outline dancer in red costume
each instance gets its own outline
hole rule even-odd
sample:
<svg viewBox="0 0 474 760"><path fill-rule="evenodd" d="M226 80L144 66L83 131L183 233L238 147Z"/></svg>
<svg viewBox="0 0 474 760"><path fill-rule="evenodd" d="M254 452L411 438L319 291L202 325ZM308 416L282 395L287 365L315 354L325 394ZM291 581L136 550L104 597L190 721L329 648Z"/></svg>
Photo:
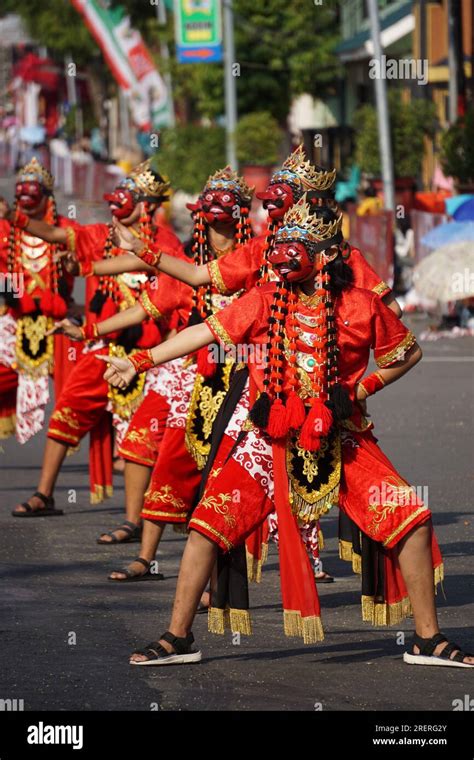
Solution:
<svg viewBox="0 0 474 760"><path fill-rule="evenodd" d="M149 484L151 473L167 428L171 426L174 406L179 403L182 417L186 413L195 376L194 371L186 366L186 361L178 359L168 365L157 368L147 373L144 387L145 397L134 414L118 451L125 461L125 498L126 518L117 528L99 536L98 543L108 545L130 541L139 535L140 515L143 505L144 494ZM192 306L192 290L187 286L173 280L165 274L160 274L156 281L148 284L141 294L137 304L103 321L97 322L92 329L77 326L67 319L55 324L55 330L60 330L74 340L89 341L141 324L146 320L151 324L158 326L162 337L168 337L187 326ZM125 256L119 256L115 262L126 260Z"/></svg>
<svg viewBox="0 0 474 760"><path fill-rule="evenodd" d="M151 577L149 566L154 557L166 523L183 526L198 491L202 470L208 456L213 423L227 391L232 365L230 361L216 368L208 365L206 351L203 355L172 363L161 368L167 371L158 376L158 389L168 397L169 411L164 436L161 442L148 490L134 493L142 499L143 535L139 558L122 570L114 571L108 578L115 581L128 581ZM189 206L194 215L193 249L196 264L213 261L221 255L232 257L234 246L247 240L251 233L248 221L248 213L252 191L245 185L244 180L227 167L209 178L197 203ZM209 282L195 291L191 322L201 321L208 315L230 302L231 298L220 295ZM145 426L146 415L154 412L145 402L144 409L138 412L140 422L132 425L131 433L123 442L121 453L129 459L140 457L139 443L141 435L134 435L138 428ZM152 255L160 247L153 244L143 247ZM119 245L124 233L119 225L120 232L117 238Z"/></svg>
<svg viewBox="0 0 474 760"><path fill-rule="evenodd" d="M86 348L64 387L51 417L38 490L28 501L16 507L13 514L18 517L25 517L62 514L55 507L53 495L54 486L68 448L76 446L87 433L91 432L90 474L92 503L100 501L112 493L112 445L109 409L109 389L94 353L98 350L104 354L123 355L136 345L144 347L160 339L160 333L151 319L141 325L110 335L108 340L93 342L93 352ZM64 244L72 253L81 273L88 276L86 291L86 329L89 337L94 337L95 324L99 318L104 319L135 303L145 289L148 278L146 273L111 274L115 258L122 254L112 242L113 226L104 224L85 225L77 229L71 227L63 229L54 228L41 221L28 221L27 230L51 242ZM178 240L170 231L152 226L152 216L157 206L165 199L168 185L147 161L135 168L128 177L120 182L114 193L105 197L109 204L113 217L148 241L157 240L172 255L184 255ZM116 420L119 434L124 434L128 422L143 396L145 378L143 374L131 387L113 394L111 409ZM124 271L124 264L122 260L118 271Z"/></svg>
<svg viewBox="0 0 474 760"><path fill-rule="evenodd" d="M138 371L219 341L227 350L241 346L265 348L269 360L263 365L249 360L251 413L228 457L218 452L215 469L189 524L190 534L183 556L169 631L130 658L133 665L166 665L201 661L191 630L197 604L220 550L226 552L242 543L276 506L279 519L279 556L285 633L312 644L323 638L317 589L297 525L297 517L323 514L338 497L339 506L380 549L376 558L379 585L372 599L363 599L363 617L377 623L397 623L413 610L416 631L412 649L403 656L406 663L474 667L474 658L438 632L434 588L442 576L442 560L432 527L430 511L378 447L365 416L367 398L403 376L422 358L415 338L374 293L351 286L352 275L341 257L341 218L323 208L312 214L304 196L286 215L269 258L280 280L252 290L235 304L155 348L127 359L109 359L108 381L119 386L130 381ZM379 370L365 376L372 349Z"/></svg>
<svg viewBox="0 0 474 760"><path fill-rule="evenodd" d="M196 287L212 283L215 289L224 296L249 290L256 284L264 284L272 275L267 258L267 253L272 247L275 235L287 210L306 191L310 192L312 204L316 206L324 202L332 203L335 170L329 171L313 166L306 158L303 148L299 146L284 162L281 169L275 172L266 191L258 195L269 215L267 233L208 263L196 266L187 262L174 260L159 251L156 245L147 250L145 245L117 225L118 234L117 242L123 248L131 251L158 269ZM398 316L401 312L392 292L365 260L360 251L346 244L342 255L352 268L355 285L369 289L381 296ZM322 536L317 520L301 526L308 552L314 565L316 578L320 582L331 582L333 578L323 570L320 555ZM266 554L267 528L262 532L257 533L247 541L247 553L249 578L258 581L261 575L261 565ZM275 514L269 522L270 536L278 541L277 518ZM211 208L212 194L203 192L200 201L204 210ZM128 571L145 574L144 569L135 563L129 566ZM150 542L147 546L146 557L150 560L154 544ZM112 576L118 580L126 580L129 575L123 573ZM348 555L348 545L346 540L342 545ZM248 399L248 393L242 396L241 402Z"/></svg>
<svg viewBox="0 0 474 760"><path fill-rule="evenodd" d="M54 376L56 398L60 392L64 381L73 365L68 356L69 340L63 336L48 337L47 333L54 320L64 317L70 304L73 279L64 269L61 261L55 261L55 254L63 246L44 242L26 229L30 220L41 220L63 232L66 227L74 226L73 222L57 214L53 192L54 177L34 158L18 173L15 192L15 207L11 213L5 201L0 201L0 271L5 302L0 309L0 439L16 433L17 441L24 443L43 427L46 405L49 399L49 374Z"/></svg>

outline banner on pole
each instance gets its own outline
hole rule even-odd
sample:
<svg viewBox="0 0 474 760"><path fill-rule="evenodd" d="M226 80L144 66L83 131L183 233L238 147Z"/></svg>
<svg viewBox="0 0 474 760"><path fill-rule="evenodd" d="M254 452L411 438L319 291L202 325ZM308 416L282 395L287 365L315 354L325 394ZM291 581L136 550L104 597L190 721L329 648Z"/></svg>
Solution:
<svg viewBox="0 0 474 760"><path fill-rule="evenodd" d="M170 94L162 77L157 69L152 57L139 32L130 26L130 20L122 7L110 9L105 7L101 0L71 0L73 6L81 15L89 30L99 46L114 77L128 99L134 124L141 130L148 130L165 126L171 124Z"/></svg>
<svg viewBox="0 0 474 760"><path fill-rule="evenodd" d="M222 62L222 37L221 4L220 0L174 0L175 33L177 60L181 63L199 63Z"/></svg>

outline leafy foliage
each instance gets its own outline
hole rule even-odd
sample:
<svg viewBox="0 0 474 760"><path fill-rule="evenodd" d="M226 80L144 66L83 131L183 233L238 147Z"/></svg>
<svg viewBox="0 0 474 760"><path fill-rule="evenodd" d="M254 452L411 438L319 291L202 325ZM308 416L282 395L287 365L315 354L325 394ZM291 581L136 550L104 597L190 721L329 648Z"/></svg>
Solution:
<svg viewBox="0 0 474 760"><path fill-rule="evenodd" d="M444 132L441 138L441 159L443 170L447 175L455 178L461 183L469 184L474 183L474 108L470 108L467 112L465 116L460 118Z"/></svg>
<svg viewBox="0 0 474 760"><path fill-rule="evenodd" d="M424 136L434 136L436 108L432 102L420 99L414 99L407 103L402 100L400 92L394 88L388 94L392 149L395 177L417 177L421 171L424 149ZM356 151L355 160L362 170L371 176L381 176L381 166L379 148L378 127L376 110L374 106L367 104L358 109L354 117Z"/></svg>
<svg viewBox="0 0 474 760"><path fill-rule="evenodd" d="M320 95L331 89L338 71L337 60L332 51L338 39L338 3L334 0L326 0L320 6L309 0L234 0L236 61L240 66L240 74L237 78L238 106L239 116L262 108L268 110L281 124L286 117L292 97L303 92ZM224 113L223 71L221 64L177 64L174 55L174 38L173 15L168 8L166 29L159 28L156 18L156 7L142 0L112 0L111 7L124 6L134 25L139 28L157 59L161 70L170 70L179 112L185 121L203 118L214 120ZM16 0L2 0L2 12L16 12L22 16L32 37L48 47L50 54L60 56L70 52L78 65L85 65L94 57L100 57L99 49L69 0L30 0L20 3ZM172 55L168 65L159 55L160 40L167 40Z"/></svg>
<svg viewBox="0 0 474 760"><path fill-rule="evenodd" d="M165 174L169 177L173 187L192 194L200 192L209 175L226 164L225 153L225 133L223 127L205 127L192 125L164 129L160 136L160 148L156 156L156 162L161 174Z"/></svg>
<svg viewBox="0 0 474 760"><path fill-rule="evenodd" d="M237 159L241 165L249 165L272 166L278 162L280 145L283 137L283 133L274 117L266 110L245 115L238 121L236 133L236 145Z"/></svg>
<svg viewBox="0 0 474 760"><path fill-rule="evenodd" d="M61 58L70 52L74 61L80 66L87 64L91 59L100 57L100 51L84 23L80 19L79 15L68 0L28 0L28 2L18 2L18 0L1 0L1 15L8 13L15 13L21 16L31 37L43 45L47 46L49 54Z"/></svg>

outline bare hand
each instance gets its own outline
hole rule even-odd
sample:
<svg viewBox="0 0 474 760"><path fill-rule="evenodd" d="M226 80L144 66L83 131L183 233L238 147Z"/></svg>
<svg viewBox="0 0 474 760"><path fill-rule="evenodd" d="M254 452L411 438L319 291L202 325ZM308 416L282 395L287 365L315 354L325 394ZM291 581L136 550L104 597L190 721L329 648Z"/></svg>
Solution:
<svg viewBox="0 0 474 760"><path fill-rule="evenodd" d="M56 262L61 261L64 268L68 273L75 276L79 276L79 263L76 256L74 252L68 251L59 251L54 254L54 261Z"/></svg>
<svg viewBox="0 0 474 760"><path fill-rule="evenodd" d="M51 335L55 333L59 333L64 334L74 340L83 341L84 337L81 330L78 326L74 324L68 319L64 319L54 324L53 328L46 332L47 336Z"/></svg>
<svg viewBox="0 0 474 760"><path fill-rule="evenodd" d="M113 386L123 390L127 387L134 378L137 373L133 365L128 359L111 356L95 355L98 359L105 362L109 365L104 374L104 379Z"/></svg>
<svg viewBox="0 0 474 760"><path fill-rule="evenodd" d="M142 247L143 245L140 239L135 236L129 229L114 217L113 222L113 227L112 238L114 245L124 250L129 251L134 253Z"/></svg>

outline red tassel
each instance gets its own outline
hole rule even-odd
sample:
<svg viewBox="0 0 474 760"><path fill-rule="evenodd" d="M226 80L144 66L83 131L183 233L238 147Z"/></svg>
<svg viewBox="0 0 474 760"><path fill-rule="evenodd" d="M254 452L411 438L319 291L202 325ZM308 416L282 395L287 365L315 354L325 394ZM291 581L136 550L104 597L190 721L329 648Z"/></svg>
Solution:
<svg viewBox="0 0 474 760"><path fill-rule="evenodd" d="M53 316L53 296L52 292L48 290L44 292L40 300L40 309L43 315L50 317Z"/></svg>
<svg viewBox="0 0 474 760"><path fill-rule="evenodd" d="M118 309L116 304L110 296L106 300L101 310L100 315L100 320L102 321L111 317L118 313Z"/></svg>
<svg viewBox="0 0 474 760"><path fill-rule="evenodd" d="M289 428L296 429L300 428L304 423L306 416L306 412L304 404L302 400L295 391L291 391L286 402L286 408L287 420Z"/></svg>
<svg viewBox="0 0 474 760"><path fill-rule="evenodd" d="M36 311L37 307L35 301L30 294L24 294L21 298L19 302L19 309L22 314L28 314Z"/></svg>
<svg viewBox="0 0 474 760"><path fill-rule="evenodd" d="M161 335L159 330L155 322L150 319L146 319L142 324L142 334L137 342L137 346L141 348L151 348L155 346L160 343L161 339Z"/></svg>
<svg viewBox="0 0 474 760"><path fill-rule="evenodd" d="M67 313L67 306L65 301L60 295L56 293L53 297L52 304L52 315L54 318L59 320L64 318Z"/></svg>
<svg viewBox="0 0 474 760"><path fill-rule="evenodd" d="M211 351L209 350L209 346L205 346L197 352L197 372L205 378L209 378L214 376L217 370L217 365L216 361L212 359L211 355Z"/></svg>
<svg viewBox="0 0 474 760"><path fill-rule="evenodd" d="M98 321L103 321L111 317L115 316L118 312L118 308L116 304L112 298L108 297L105 301L100 313ZM122 331L115 331L108 333L106 337L112 340L118 339Z"/></svg>
<svg viewBox="0 0 474 760"><path fill-rule="evenodd" d="M321 438L326 436L329 432L333 423L333 416L331 411L320 399L316 399L313 403L310 412L309 412L303 425L299 439L299 445L303 448L310 451L316 451L320 448L321 442Z"/></svg>
<svg viewBox="0 0 474 760"><path fill-rule="evenodd" d="M287 411L281 399L276 399L273 403L270 412L269 420L267 428L268 433L272 438L276 439L284 437L289 433L289 425L287 417Z"/></svg>

